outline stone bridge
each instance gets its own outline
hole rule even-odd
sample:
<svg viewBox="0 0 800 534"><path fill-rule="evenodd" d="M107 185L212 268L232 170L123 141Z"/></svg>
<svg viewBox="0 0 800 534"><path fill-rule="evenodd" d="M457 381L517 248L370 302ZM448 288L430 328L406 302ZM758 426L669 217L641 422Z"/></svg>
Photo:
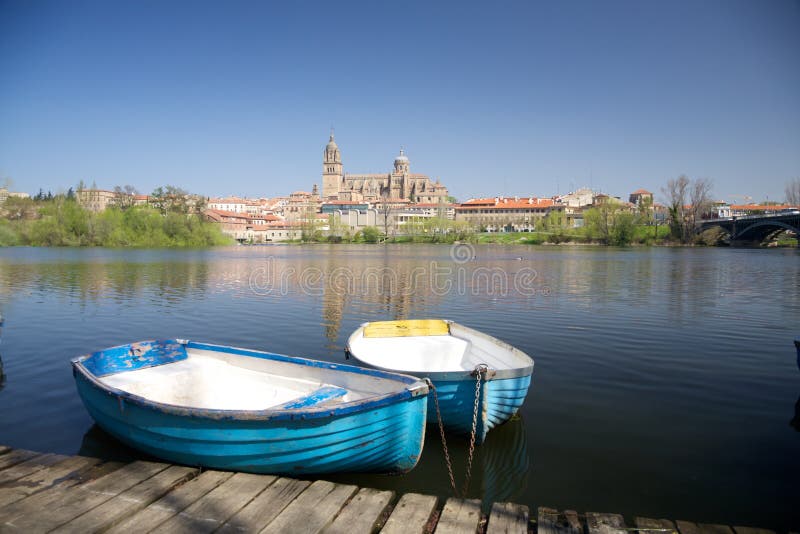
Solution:
<svg viewBox="0 0 800 534"><path fill-rule="evenodd" d="M754 215L705 220L698 222L698 229L702 231L717 227L721 228L729 235L730 245L735 246L756 246L764 241L772 238L783 231L792 231L799 240L798 244L800 247L800 210L794 210L766 215Z"/></svg>

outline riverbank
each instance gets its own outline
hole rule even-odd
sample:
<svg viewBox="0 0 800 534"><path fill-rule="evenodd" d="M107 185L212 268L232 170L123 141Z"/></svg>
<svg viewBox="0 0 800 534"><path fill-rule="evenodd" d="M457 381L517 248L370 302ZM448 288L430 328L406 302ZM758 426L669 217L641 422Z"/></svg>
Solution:
<svg viewBox="0 0 800 534"><path fill-rule="evenodd" d="M222 234L218 225L204 221L199 215L182 213L161 213L157 210L144 207L134 207L127 209L109 208L97 214L82 208L74 201L61 201L41 208L38 217L0 218L0 246L20 246L104 247L117 248L128 247L151 248L174 247L202 247L234 244L234 240Z"/></svg>
<svg viewBox="0 0 800 534"><path fill-rule="evenodd" d="M727 244L718 239L704 239L701 235L695 243L682 243L671 238L668 227L660 227L656 230L652 227L642 227L637 229L630 241L622 244L605 242L591 237L577 230L566 232L506 232L422 235L404 235L385 238L380 236L367 239L357 235L352 239L330 238L319 237L314 239L286 241L281 244L309 244L313 243L340 244L452 244L466 243L477 245L489 244L498 245L572 246L645 247L649 246L670 247L727 247ZM769 243L764 248L770 247L789 248L798 247L798 239L789 237L783 237Z"/></svg>

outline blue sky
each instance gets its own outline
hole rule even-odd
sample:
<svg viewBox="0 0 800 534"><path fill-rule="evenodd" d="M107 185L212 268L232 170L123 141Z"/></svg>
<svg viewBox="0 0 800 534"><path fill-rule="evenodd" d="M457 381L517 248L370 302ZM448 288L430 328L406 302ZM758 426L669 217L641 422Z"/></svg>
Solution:
<svg viewBox="0 0 800 534"><path fill-rule="evenodd" d="M782 199L785 183L800 175L800 4L796 1L747 1L513 2L259 2L0 0L0 180L11 179L13 191L64 190L82 180L106 188L130 183L146 194L159 185L172 184L206 195L275 196L321 183L321 155L333 125L347 172L388 172L401 144L411 160L411 170L441 179L459 199L500 194L549 196L586 185L622 197L641 187L658 193L667 180L682 174L713 179L716 197L736 201L735 194L752 196L754 200Z"/></svg>

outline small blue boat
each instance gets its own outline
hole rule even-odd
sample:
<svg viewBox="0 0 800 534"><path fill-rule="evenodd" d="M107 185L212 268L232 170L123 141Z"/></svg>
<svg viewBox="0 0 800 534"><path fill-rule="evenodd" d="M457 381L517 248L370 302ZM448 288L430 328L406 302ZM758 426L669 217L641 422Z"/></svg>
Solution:
<svg viewBox="0 0 800 534"><path fill-rule="evenodd" d="M493 337L451 321L439 320L408 320L365 323L350 336L346 352L372 368L404 373L430 379L435 389L443 426L449 431L471 435L474 421L476 442L482 444L489 430L506 421L517 412L525 399L530 385L534 361L523 352ZM437 422L437 416L434 395L428 395L428 422ZM477 418L474 409L477 389L478 401ZM478 391L478 370L481 377Z"/></svg>
<svg viewBox="0 0 800 534"><path fill-rule="evenodd" d="M72 359L73 373L82 402L99 426L122 442L166 461L226 470L292 475L313 475L337 472L364 472L403 473L415 467L423 448L428 386L415 377L252 350L178 340L141 342L115 347Z"/></svg>

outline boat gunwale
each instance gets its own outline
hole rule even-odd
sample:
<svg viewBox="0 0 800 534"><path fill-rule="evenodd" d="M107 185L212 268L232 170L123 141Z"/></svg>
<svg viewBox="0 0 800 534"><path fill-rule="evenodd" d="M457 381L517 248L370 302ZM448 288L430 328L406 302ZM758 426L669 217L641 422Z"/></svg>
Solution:
<svg viewBox="0 0 800 534"><path fill-rule="evenodd" d="M70 360L74 373L79 372L90 385L111 396L140 407L169 415L204 419L242 421L272 421L303 420L342 417L393 404L400 401L428 396L428 386L423 380L410 375L379 370L296 357L243 348L186 341L180 341L185 347L203 350L209 350L294 364L366 375L398 382L406 386L398 391L343 403L336 406L307 407L302 409L281 409L269 408L261 410L236 410L199 408L158 402L108 385L83 365L84 361L96 354L131 345L125 344L107 348L90 354L81 355ZM159 342L168 343L176 340L164 340Z"/></svg>
<svg viewBox="0 0 800 534"><path fill-rule="evenodd" d="M531 363L525 366L501 369L489 368L485 377L486 381L523 377L533 374L534 360L523 351L493 336L468 327L450 320L445 320L449 326L456 326L471 335L482 338L527 360ZM416 371L404 370L376 365L362 360L351 348L352 342L360 333L363 338L364 327L371 323L367 322L362 324L349 336L345 351L358 361L375 369L394 373L409 374L413 376L423 376L434 381L475 381L474 369L454 371ZM452 337L458 337L451 334L447 334Z"/></svg>

